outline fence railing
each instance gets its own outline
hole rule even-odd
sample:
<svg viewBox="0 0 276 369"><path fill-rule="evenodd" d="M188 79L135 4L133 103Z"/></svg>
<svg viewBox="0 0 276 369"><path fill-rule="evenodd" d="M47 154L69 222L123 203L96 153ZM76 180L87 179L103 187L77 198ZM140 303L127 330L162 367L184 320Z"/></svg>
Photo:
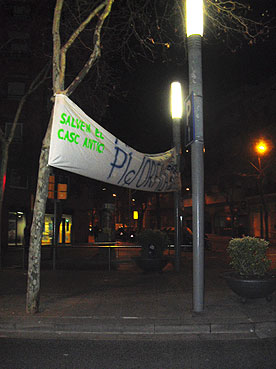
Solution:
<svg viewBox="0 0 276 369"><path fill-rule="evenodd" d="M51 245L45 245L41 246L41 250L42 260L46 253L49 261L51 258L52 269L55 270L57 266L57 260L63 260L69 257L74 260L74 250L85 250L87 251L86 255L80 255L79 258L88 256L91 257L95 256L96 252L100 252L100 262L103 263L108 264L108 269L110 272L112 263L120 264L133 262L132 261L131 257L137 255L137 251L141 249L141 246L132 244L123 244L115 242L99 242L91 244L59 244L55 246ZM8 249L11 250L18 251L22 253L21 260L21 265L24 269L27 266L28 248L24 246L9 246ZM88 263L97 265L99 262L99 258L94 261L90 258Z"/></svg>

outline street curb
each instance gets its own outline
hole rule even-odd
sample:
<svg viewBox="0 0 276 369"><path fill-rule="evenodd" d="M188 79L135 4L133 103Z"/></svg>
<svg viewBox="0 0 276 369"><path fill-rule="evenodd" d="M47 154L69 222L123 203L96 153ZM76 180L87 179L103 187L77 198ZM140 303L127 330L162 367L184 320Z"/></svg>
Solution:
<svg viewBox="0 0 276 369"><path fill-rule="evenodd" d="M24 320L18 318L0 322L0 333L11 332L15 332L28 333L32 332L43 333L59 333L59 334L72 332L75 333L87 333L100 335L103 334L136 334L143 335L196 334L212 335L221 334L256 334L259 338L276 337L276 321L266 322L233 323L221 324L216 323L196 324L168 324L152 320L148 321L144 319L133 321L122 319L109 319L109 321L90 318L72 318L63 320L63 318L30 319Z"/></svg>

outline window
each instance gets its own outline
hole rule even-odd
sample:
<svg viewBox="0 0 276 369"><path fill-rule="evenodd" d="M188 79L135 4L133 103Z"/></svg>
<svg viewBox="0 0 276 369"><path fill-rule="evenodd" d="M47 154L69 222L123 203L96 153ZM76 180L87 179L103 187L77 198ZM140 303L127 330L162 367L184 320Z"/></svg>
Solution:
<svg viewBox="0 0 276 369"><path fill-rule="evenodd" d="M11 247L11 245L15 246L24 244L24 232L26 225L26 217L23 211L17 211L15 212L9 212L8 219L8 243Z"/></svg>
<svg viewBox="0 0 276 369"><path fill-rule="evenodd" d="M24 19L28 19L30 18L31 10L29 5L23 4L14 4L12 10L14 18L15 17Z"/></svg>
<svg viewBox="0 0 276 369"><path fill-rule="evenodd" d="M30 37L29 33L25 32L11 31L9 31L8 36L10 40L9 45L9 53L12 57L12 55L17 56L17 54L27 54L29 51L29 41Z"/></svg>
<svg viewBox="0 0 276 369"><path fill-rule="evenodd" d="M15 40L11 42L10 46L10 50L11 54L27 54L28 52L28 46L26 41L24 40Z"/></svg>
<svg viewBox="0 0 276 369"><path fill-rule="evenodd" d="M8 97L13 98L18 98L22 97L25 93L25 83L23 82L9 82L8 85Z"/></svg>
<svg viewBox="0 0 276 369"><path fill-rule="evenodd" d="M67 191L69 190L70 180L69 176L65 175L55 174L55 179L56 183L67 184Z"/></svg>
<svg viewBox="0 0 276 369"><path fill-rule="evenodd" d="M22 142L23 133L23 124L19 123L17 123L16 128L14 134L13 141L11 142ZM6 123L5 126L5 135L7 139L10 132L12 127L12 123Z"/></svg>
<svg viewBox="0 0 276 369"><path fill-rule="evenodd" d="M18 171L20 170L15 169L11 169L9 179L9 186L10 188L23 189L27 189L28 187L28 176L25 174Z"/></svg>

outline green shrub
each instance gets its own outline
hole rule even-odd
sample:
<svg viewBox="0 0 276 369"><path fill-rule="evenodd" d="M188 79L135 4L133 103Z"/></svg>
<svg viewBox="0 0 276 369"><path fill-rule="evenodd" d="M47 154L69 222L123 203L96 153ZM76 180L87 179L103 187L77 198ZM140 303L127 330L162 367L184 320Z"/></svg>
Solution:
<svg viewBox="0 0 276 369"><path fill-rule="evenodd" d="M228 246L227 251L231 259L230 264L233 268L236 271L242 276L251 276L260 277L264 276L270 267L271 261L267 259L266 255L266 251L270 242L258 238L252 237L244 237L242 238L235 238L230 241Z"/></svg>
<svg viewBox="0 0 276 369"><path fill-rule="evenodd" d="M149 229L143 231L137 235L137 244L141 246L142 247L141 252L141 256L146 257L156 258L157 257L162 257L164 251L168 246L169 241L168 238L167 234L158 230L153 230Z"/></svg>

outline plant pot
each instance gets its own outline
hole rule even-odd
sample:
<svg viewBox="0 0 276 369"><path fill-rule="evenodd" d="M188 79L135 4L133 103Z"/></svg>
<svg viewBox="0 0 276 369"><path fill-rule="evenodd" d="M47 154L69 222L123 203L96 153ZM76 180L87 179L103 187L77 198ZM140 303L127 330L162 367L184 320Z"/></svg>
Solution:
<svg viewBox="0 0 276 369"><path fill-rule="evenodd" d="M248 279L245 279L241 276L234 272L228 272L223 275L228 285L232 290L234 292L238 295L242 297L244 302L247 299L262 298L266 298L269 302L273 298L271 297L272 293L276 290L276 280L275 276L271 275L267 275L259 279L253 277Z"/></svg>
<svg viewBox="0 0 276 369"><path fill-rule="evenodd" d="M145 272L161 272L168 263L170 260L170 258L168 257L156 258L147 258L145 257L140 256L136 257L133 257L133 259L138 267L144 271Z"/></svg>

